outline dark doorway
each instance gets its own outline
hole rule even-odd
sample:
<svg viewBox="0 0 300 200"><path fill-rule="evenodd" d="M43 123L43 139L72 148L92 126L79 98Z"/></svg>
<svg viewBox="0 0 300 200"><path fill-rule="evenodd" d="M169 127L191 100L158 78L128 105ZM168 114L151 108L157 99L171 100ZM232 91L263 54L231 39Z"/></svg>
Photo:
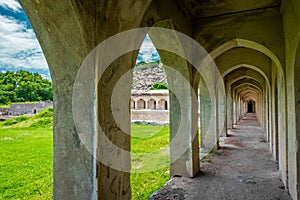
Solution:
<svg viewBox="0 0 300 200"><path fill-rule="evenodd" d="M255 113L255 102L251 101L249 101L248 104L248 111L246 112L251 113Z"/></svg>

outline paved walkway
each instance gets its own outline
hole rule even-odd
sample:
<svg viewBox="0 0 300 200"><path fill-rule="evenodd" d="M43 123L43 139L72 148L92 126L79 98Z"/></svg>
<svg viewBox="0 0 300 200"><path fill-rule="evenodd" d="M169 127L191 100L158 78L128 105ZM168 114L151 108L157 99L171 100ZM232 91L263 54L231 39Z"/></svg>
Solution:
<svg viewBox="0 0 300 200"><path fill-rule="evenodd" d="M201 166L202 174L194 178L174 177L168 182L156 193L151 196L150 199L169 200L179 200L183 199L196 200L289 200L291 199L285 190L282 181L281 181L277 163L273 159L269 149L269 145L265 141L265 137L259 124L254 114L247 114L240 122L231 133L230 137L222 138L221 143L221 150L216 154L210 154L202 161Z"/></svg>

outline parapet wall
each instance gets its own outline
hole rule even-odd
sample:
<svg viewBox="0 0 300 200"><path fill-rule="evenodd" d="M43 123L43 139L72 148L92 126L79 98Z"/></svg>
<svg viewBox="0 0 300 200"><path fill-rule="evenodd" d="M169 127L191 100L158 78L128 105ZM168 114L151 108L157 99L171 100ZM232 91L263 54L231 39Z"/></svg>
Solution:
<svg viewBox="0 0 300 200"><path fill-rule="evenodd" d="M11 104L8 113L10 115L18 115L31 114L35 114L39 112L43 109L47 108L54 105L52 101L45 101L43 102L33 103L27 104L23 103Z"/></svg>
<svg viewBox="0 0 300 200"><path fill-rule="evenodd" d="M131 110L131 121L134 122L145 122L161 124L168 124L169 122L169 110L154 110L147 109L143 110Z"/></svg>

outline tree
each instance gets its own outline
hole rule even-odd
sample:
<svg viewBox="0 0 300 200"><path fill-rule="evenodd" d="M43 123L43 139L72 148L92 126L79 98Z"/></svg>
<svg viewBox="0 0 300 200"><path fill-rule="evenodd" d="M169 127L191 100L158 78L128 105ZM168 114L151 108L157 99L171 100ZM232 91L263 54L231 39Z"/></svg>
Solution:
<svg viewBox="0 0 300 200"><path fill-rule="evenodd" d="M40 75L41 74L28 72L28 71L21 70L16 72L12 72L8 71L4 73L0 73L0 104L7 104L11 102L37 101L46 100L53 100L53 96L52 85L51 81L47 80Z"/></svg>

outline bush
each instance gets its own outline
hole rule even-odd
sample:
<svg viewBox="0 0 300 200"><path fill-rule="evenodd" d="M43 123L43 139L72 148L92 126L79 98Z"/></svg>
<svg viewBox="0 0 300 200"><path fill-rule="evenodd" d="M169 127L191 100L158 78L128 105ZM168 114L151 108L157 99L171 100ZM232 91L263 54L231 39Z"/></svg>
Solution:
<svg viewBox="0 0 300 200"><path fill-rule="evenodd" d="M155 83L150 89L151 90L161 90L168 89L168 87L165 83L159 82Z"/></svg>
<svg viewBox="0 0 300 200"><path fill-rule="evenodd" d="M44 109L38 113L35 117L36 118L42 118L49 117L53 117L53 107L49 107L45 109Z"/></svg>

